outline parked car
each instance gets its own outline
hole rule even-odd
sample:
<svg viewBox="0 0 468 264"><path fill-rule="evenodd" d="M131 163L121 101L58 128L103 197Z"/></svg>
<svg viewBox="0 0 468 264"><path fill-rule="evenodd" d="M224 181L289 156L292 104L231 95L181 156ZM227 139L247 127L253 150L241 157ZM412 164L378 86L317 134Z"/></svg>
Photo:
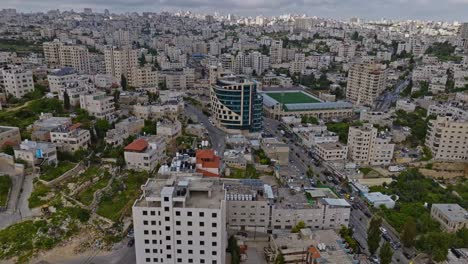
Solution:
<svg viewBox="0 0 468 264"><path fill-rule="evenodd" d="M133 246L135 242L135 241L136 240L132 239L128 241L127 246L129 247L133 247Z"/></svg>

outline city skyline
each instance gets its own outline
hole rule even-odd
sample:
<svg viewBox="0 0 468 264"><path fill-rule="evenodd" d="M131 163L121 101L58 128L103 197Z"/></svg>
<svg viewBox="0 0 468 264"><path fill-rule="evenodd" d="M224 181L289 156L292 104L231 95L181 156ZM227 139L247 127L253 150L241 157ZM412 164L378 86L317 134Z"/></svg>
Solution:
<svg viewBox="0 0 468 264"><path fill-rule="evenodd" d="M274 16L290 13L328 18L347 19L354 17L358 17L371 20L382 19L405 20L410 19L444 21L463 21L467 13L463 11L468 10L468 0L449 0L444 2L433 0L418 0L414 1L404 0L379 0L375 1L357 0L344 1L332 0L302 0L286 1L282 0L268 1L263 0L247 1L240 1L224 0L220 1L208 0L179 0L171 1L161 0L157 2L146 0L134 0L102 1L98 3L88 0L81 0L67 3L55 0L48 0L39 2L28 0L19 2L12 0L7 0L4 4L4 8L15 8L22 12L42 12L54 9L80 11L84 8L91 8L99 13L106 9L116 13L135 12L157 12L168 11L173 12L181 10L210 13L219 12L225 14L230 13L243 16L263 15Z"/></svg>

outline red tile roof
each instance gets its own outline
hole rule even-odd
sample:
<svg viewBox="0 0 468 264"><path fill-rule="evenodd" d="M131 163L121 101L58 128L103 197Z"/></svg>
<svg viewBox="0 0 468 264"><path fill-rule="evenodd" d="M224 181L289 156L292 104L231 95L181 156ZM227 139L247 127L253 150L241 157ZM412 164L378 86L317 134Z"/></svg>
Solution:
<svg viewBox="0 0 468 264"><path fill-rule="evenodd" d="M140 138L142 139L139 139L135 140L124 148L125 151L131 151L140 152L145 150L148 146L148 142L144 139Z"/></svg>
<svg viewBox="0 0 468 264"><path fill-rule="evenodd" d="M321 254L320 253L317 249L318 248L316 248L312 246L312 248L311 246L308 250L312 259L316 259L321 258Z"/></svg>
<svg viewBox="0 0 468 264"><path fill-rule="evenodd" d="M204 176L212 177L215 176L219 176L219 173L216 174L205 170L203 169L217 169L219 170L221 166L221 160L219 156L216 156L214 150L211 150L206 149L202 150L198 150L196 153L196 161L197 165L201 165L201 168L197 168L197 172L203 173Z"/></svg>
<svg viewBox="0 0 468 264"><path fill-rule="evenodd" d="M68 130L71 131L72 131L80 127L81 127L81 123L77 123L75 124L74 124L68 127Z"/></svg>
<svg viewBox="0 0 468 264"><path fill-rule="evenodd" d="M200 157L200 159L213 159L215 155L214 150L206 149L202 149L204 150L197 150L196 155L197 161Z"/></svg>

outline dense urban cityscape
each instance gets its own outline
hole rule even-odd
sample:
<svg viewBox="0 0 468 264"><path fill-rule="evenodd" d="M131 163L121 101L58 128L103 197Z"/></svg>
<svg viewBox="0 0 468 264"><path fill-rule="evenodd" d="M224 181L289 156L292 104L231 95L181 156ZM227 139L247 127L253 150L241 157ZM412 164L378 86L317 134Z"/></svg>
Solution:
<svg viewBox="0 0 468 264"><path fill-rule="evenodd" d="M335 19L293 14L248 16L224 12L179 11L175 12L113 12L88 8L27 12L1 7L0 14L0 263L125 264L163 263L250 264L284 264L431 263L468 264L468 15L465 21L444 21L363 18Z"/></svg>

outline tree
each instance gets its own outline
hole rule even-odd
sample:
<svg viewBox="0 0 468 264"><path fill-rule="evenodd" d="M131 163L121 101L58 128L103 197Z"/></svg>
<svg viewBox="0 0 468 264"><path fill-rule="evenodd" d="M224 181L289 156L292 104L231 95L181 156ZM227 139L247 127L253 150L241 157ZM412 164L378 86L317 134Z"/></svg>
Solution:
<svg viewBox="0 0 468 264"><path fill-rule="evenodd" d="M401 238L402 242L405 247L410 248L414 246L415 238L417 234L417 229L416 224L413 218L408 218L404 225L402 230L402 234Z"/></svg>
<svg viewBox="0 0 468 264"><path fill-rule="evenodd" d="M5 145L1 150L1 152L2 152L9 155L14 156L14 150L13 146L9 145Z"/></svg>
<svg viewBox="0 0 468 264"><path fill-rule="evenodd" d="M70 99L68 94L66 90L63 95L64 101L64 109L69 110L71 106L70 105Z"/></svg>
<svg viewBox="0 0 468 264"><path fill-rule="evenodd" d="M452 245L453 241L453 237L449 234L444 232L430 232L423 236L417 241L418 247L431 256L432 260L439 262L443 261L447 259L448 249Z"/></svg>
<svg viewBox="0 0 468 264"><path fill-rule="evenodd" d="M292 228L291 232L294 233L298 233L301 229L305 228L305 224L302 220L300 221Z"/></svg>
<svg viewBox="0 0 468 264"><path fill-rule="evenodd" d="M127 87L128 85L126 77L122 74L121 77L121 86L123 90L127 90Z"/></svg>
<svg viewBox="0 0 468 264"><path fill-rule="evenodd" d="M104 138L106 133L111 127L111 126L107 120L103 119L100 119L96 121L95 126L96 134L98 139L100 139Z"/></svg>
<svg viewBox="0 0 468 264"><path fill-rule="evenodd" d="M231 236L228 241L228 246L227 250L231 255L231 263L234 264L239 264L241 260L240 253L240 249L237 243L237 239L233 236Z"/></svg>
<svg viewBox="0 0 468 264"><path fill-rule="evenodd" d="M144 66L146 63L146 59L144 54L142 54L139 59L139 62L140 66Z"/></svg>
<svg viewBox="0 0 468 264"><path fill-rule="evenodd" d="M376 253L381 239L380 235L380 229L382 222L382 218L375 216L371 219L367 232L367 236L369 252L373 255Z"/></svg>
<svg viewBox="0 0 468 264"><path fill-rule="evenodd" d="M284 257L280 252L279 255L276 257L275 264L283 264L285 263L285 259Z"/></svg>
<svg viewBox="0 0 468 264"><path fill-rule="evenodd" d="M359 39L359 33L356 31L355 31L352 36L351 39L355 41L358 41Z"/></svg>
<svg viewBox="0 0 468 264"><path fill-rule="evenodd" d="M390 243L387 241L386 241L381 248L379 252L379 256L380 258L381 264L390 264L392 260L393 252Z"/></svg>

